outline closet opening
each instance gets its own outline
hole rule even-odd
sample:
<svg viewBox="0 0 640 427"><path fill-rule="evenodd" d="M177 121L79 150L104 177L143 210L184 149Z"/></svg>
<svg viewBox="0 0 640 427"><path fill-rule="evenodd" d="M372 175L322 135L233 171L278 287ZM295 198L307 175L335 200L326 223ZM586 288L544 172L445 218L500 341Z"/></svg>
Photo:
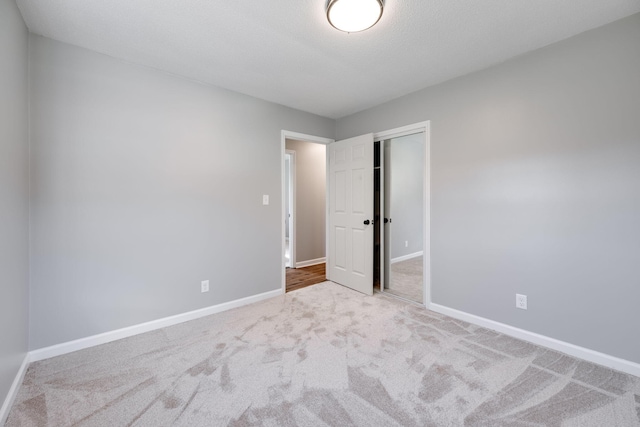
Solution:
<svg viewBox="0 0 640 427"><path fill-rule="evenodd" d="M428 212L426 211L428 190L427 169L428 165L426 131L420 130L408 134L374 139L374 217L376 226L374 230L374 289L417 303L425 304L425 267L427 263L425 259L428 253L425 249Z"/></svg>

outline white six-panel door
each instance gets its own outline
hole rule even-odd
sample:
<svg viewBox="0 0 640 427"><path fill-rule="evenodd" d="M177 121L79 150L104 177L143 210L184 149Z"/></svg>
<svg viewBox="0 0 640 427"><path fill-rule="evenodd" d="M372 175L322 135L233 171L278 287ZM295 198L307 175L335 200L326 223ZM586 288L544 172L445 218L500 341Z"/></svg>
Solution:
<svg viewBox="0 0 640 427"><path fill-rule="evenodd" d="M373 295L373 133L335 142L329 145L329 180L330 187L329 196L329 253L328 278L332 281L369 295Z"/></svg>

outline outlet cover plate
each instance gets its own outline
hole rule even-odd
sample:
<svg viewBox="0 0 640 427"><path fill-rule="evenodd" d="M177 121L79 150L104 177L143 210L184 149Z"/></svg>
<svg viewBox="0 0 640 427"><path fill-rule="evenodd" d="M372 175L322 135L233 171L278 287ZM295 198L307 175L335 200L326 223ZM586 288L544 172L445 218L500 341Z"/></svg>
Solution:
<svg viewBox="0 0 640 427"><path fill-rule="evenodd" d="M527 310L527 296L525 295L520 294L516 294L516 308Z"/></svg>
<svg viewBox="0 0 640 427"><path fill-rule="evenodd" d="M209 280L205 280L201 282L201 291L202 293L207 292L209 292Z"/></svg>

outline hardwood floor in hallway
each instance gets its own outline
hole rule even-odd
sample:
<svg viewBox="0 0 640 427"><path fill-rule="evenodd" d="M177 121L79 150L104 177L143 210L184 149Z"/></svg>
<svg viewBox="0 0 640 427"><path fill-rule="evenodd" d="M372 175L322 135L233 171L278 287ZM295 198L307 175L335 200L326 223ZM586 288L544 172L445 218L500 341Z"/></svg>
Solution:
<svg viewBox="0 0 640 427"><path fill-rule="evenodd" d="M288 292L326 281L326 263L296 269L286 268L286 292Z"/></svg>

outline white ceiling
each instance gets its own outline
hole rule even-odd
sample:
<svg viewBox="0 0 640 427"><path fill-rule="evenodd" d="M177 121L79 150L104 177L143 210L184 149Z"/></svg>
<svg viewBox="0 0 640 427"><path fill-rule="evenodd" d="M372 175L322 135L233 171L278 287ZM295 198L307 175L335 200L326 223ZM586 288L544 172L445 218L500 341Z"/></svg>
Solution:
<svg viewBox="0 0 640 427"><path fill-rule="evenodd" d="M640 0L387 0L382 20L372 29L360 33L348 34L337 31L327 23L324 10L325 0L16 0L30 30L34 33L86 48L131 62L155 68L330 118L340 118L425 87L496 64L505 60L640 11Z"/></svg>

